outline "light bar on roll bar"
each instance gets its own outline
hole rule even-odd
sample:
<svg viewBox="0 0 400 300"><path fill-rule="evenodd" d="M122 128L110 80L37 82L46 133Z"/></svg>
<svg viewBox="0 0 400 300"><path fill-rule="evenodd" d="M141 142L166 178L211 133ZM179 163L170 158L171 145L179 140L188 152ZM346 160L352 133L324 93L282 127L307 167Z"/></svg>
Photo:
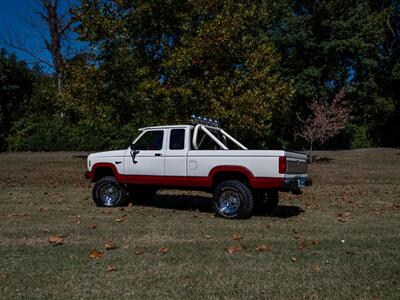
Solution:
<svg viewBox="0 0 400 300"><path fill-rule="evenodd" d="M203 125L207 125L207 126L219 128L220 127L220 123L218 120L205 117L193 114L192 116L191 114L191 123L194 125L199 125L197 124Z"/></svg>

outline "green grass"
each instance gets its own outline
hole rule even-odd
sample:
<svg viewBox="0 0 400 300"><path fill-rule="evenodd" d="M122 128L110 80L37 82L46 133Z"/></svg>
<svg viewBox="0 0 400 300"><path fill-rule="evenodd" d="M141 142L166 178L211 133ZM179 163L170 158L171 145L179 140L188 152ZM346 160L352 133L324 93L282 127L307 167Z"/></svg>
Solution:
<svg viewBox="0 0 400 300"><path fill-rule="evenodd" d="M91 199L91 185L83 177L85 166L84 160L72 157L71 153L28 153L0 155L0 299L71 298L190 298L194 299L211 298L287 298L291 299L314 298L352 299L357 298L399 299L400 291L400 150L321 152L317 154L331 158L332 162L312 165L309 171L315 183L300 196L281 194L281 201L274 217L268 217L258 214L248 220L229 220L215 218L210 208L208 194L185 192L162 192L153 203L118 209L102 209L94 206ZM105 256L96 261L88 257L93 248L104 252L104 244L111 240L118 249L105 251ZM48 238L58 234L64 236L64 244L57 246L49 245ZM229 255L224 249L232 246L241 246L241 251ZM269 251L257 252L255 247L262 244L268 245ZM106 268L110 263L117 268L116 272L107 272ZM233 240L233 234L241 234L242 240ZM162 247L168 248L168 252L163 254L158 251ZM122 223L114 220L124 215ZM95 223L96 229L88 228Z"/></svg>

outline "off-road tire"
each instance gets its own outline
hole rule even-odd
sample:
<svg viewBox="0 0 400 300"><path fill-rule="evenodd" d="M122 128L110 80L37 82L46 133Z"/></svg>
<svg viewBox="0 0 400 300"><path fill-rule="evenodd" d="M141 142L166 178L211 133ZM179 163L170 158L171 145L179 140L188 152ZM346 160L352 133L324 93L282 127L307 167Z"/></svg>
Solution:
<svg viewBox="0 0 400 300"><path fill-rule="evenodd" d="M127 192L124 185L120 184L115 177L111 176L106 176L99 179L95 184L93 188L92 195L94 201L98 207L113 207L122 206L126 205L128 201L128 197ZM107 201L107 196L108 196L108 199L115 199L112 201ZM104 195L108 193L108 195Z"/></svg>
<svg viewBox="0 0 400 300"><path fill-rule="evenodd" d="M239 181L235 180L228 180L221 183L214 188L213 195L212 205L213 209L217 216L232 219L242 219L251 217L254 202L252 193L249 187L243 183ZM222 210L220 205L221 201L221 196L226 192L231 192L239 194L240 201L236 212L228 214Z"/></svg>

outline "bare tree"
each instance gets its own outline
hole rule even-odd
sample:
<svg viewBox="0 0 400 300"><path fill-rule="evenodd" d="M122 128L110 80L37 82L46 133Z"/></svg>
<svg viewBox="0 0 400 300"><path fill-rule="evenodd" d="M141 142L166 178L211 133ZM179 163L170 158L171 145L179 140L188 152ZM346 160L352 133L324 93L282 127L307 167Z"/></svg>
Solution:
<svg viewBox="0 0 400 300"><path fill-rule="evenodd" d="M9 30L6 35L2 37L2 41L6 46L23 52L27 54L37 63L44 64L54 70L57 86L60 90L63 82L63 76L62 69L64 62L63 43L68 39L68 35L75 20L70 12L71 6L70 2L66 0L64 12L61 12L60 0L35 0L36 6L29 6L29 10L28 15L22 17L22 21L32 29L35 33L39 35L43 44L43 48L50 53L51 58L51 62L44 60L40 55L37 50L27 45L28 38L24 35L13 33Z"/></svg>
<svg viewBox="0 0 400 300"><path fill-rule="evenodd" d="M304 119L297 113L297 117L301 125L301 129L299 135L309 143L309 152L310 162L312 162L312 155L313 145L316 141L322 144L328 140L337 135L340 131L344 129L350 117L350 110L343 100L345 96L344 90L341 90L335 97L330 104L326 101L316 100L312 101L308 106L311 111L311 115L306 119Z"/></svg>

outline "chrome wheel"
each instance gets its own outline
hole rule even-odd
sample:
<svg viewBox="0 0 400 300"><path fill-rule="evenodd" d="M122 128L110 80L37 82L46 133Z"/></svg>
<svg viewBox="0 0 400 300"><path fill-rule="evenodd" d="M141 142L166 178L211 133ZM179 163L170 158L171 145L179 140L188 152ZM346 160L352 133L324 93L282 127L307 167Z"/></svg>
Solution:
<svg viewBox="0 0 400 300"><path fill-rule="evenodd" d="M242 197L240 193L234 189L229 188L225 188L221 193L217 202L217 208L221 215L232 216L238 213L242 199Z"/></svg>
<svg viewBox="0 0 400 300"><path fill-rule="evenodd" d="M114 184L110 183L106 183L100 187L98 194L100 199L104 206L115 206L119 200L120 196L120 192L119 190Z"/></svg>

